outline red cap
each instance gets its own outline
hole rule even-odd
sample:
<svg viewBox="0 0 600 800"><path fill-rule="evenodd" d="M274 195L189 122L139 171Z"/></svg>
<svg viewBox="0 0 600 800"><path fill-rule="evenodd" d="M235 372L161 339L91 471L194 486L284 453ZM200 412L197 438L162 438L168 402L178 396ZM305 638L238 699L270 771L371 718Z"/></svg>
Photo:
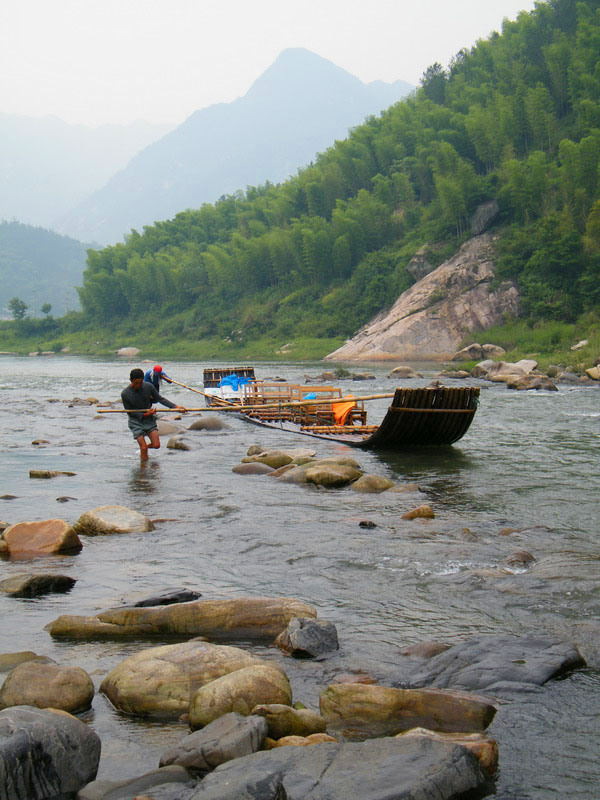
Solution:
<svg viewBox="0 0 600 800"><path fill-rule="evenodd" d="M155 365L153 369L154 372L158 372L158 373L162 372L162 366L160 365Z"/></svg>

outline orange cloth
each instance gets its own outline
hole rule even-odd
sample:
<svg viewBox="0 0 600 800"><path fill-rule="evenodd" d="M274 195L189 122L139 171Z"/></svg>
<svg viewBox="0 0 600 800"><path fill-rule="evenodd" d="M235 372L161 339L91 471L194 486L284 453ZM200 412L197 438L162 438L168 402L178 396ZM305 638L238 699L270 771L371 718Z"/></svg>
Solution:
<svg viewBox="0 0 600 800"><path fill-rule="evenodd" d="M339 425L345 425L348 417L352 409L356 408L356 402L352 400L349 402L343 403L337 402L332 405L335 422ZM345 399L349 399L354 397L350 395L343 398Z"/></svg>

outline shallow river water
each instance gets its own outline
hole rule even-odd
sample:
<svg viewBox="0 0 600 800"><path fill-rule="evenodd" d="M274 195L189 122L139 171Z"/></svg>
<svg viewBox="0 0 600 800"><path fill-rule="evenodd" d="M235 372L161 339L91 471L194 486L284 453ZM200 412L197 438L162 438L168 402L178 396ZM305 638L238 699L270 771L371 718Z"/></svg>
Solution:
<svg viewBox="0 0 600 800"><path fill-rule="evenodd" d="M590 667L502 704L489 731L500 743L497 795L532 798L600 798L600 730L600 623L598 498L600 490L600 389L563 386L558 393L510 392L501 384L482 383L480 408L468 434L453 447L380 454L265 429L228 417L229 430L217 433L190 432L191 452L159 450L143 466L123 415L96 416L95 408L46 402L91 396L117 401L133 364L71 357L39 358L2 357L0 364L0 494L16 494L16 500L0 500L0 519L12 522L60 517L74 522L81 513L99 505L122 504L167 521L150 533L83 538L84 549L75 555L0 562L1 578L23 571L61 571L78 579L72 592L28 600L0 596L0 652L31 650L90 672L97 689L106 673L131 653L164 641L84 642L53 641L42 628L60 614L90 614L167 587L185 586L209 597L273 595L297 597L316 606L319 616L336 623L341 647L338 655L322 661L294 661L273 648L244 642L253 652L284 664L297 698L318 709L318 692L339 673L363 670L388 685L396 679L400 652L409 644L432 639L452 644L479 634L547 635L576 642ZM437 518L430 521L403 521L400 514L417 504L413 496L401 494L362 495L348 490L321 490L232 474L231 469L255 442L270 448L313 447L321 457L345 451L357 458L365 471L420 485ZM148 722L119 715L99 693L83 718L99 733L103 746L99 777L121 779L156 768L161 753L188 732L183 722ZM323 370L323 365L257 364L258 377L279 376L298 383ZM529 550L537 560L532 566L498 578L472 571L506 566L505 559L516 550ZM389 367L369 364L376 380L341 385L361 394L389 391L397 384L386 377ZM198 386L204 364L169 362L165 370L179 381ZM167 385L166 397L189 406L203 406L202 397ZM31 468L75 471L76 476L32 481L27 475ZM369 422L379 421L389 400L369 403ZM434 374L428 366L423 380L401 381L401 385L426 385ZM359 528L360 520L375 521L375 529ZM498 532L507 526L519 530L505 537ZM55 499L66 494L74 499L62 505ZM48 445L31 445L36 438L48 439Z"/></svg>

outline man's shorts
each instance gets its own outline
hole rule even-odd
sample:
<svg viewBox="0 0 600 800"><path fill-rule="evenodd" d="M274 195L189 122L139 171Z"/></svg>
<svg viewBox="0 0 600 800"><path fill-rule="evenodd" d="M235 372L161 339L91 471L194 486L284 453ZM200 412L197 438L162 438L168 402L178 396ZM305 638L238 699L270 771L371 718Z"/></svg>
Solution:
<svg viewBox="0 0 600 800"><path fill-rule="evenodd" d="M135 440L141 436L148 435L154 430L157 430L157 425L155 417L151 416L146 418L138 419L129 416L128 425Z"/></svg>

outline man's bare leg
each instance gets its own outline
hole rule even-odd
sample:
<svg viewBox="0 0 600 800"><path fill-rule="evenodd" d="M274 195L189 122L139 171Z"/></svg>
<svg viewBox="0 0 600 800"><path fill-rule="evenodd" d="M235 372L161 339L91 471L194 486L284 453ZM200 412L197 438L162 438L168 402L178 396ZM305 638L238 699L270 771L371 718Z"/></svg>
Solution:
<svg viewBox="0 0 600 800"><path fill-rule="evenodd" d="M140 456L142 461L148 460L148 446L146 443L144 434L136 438L140 449Z"/></svg>
<svg viewBox="0 0 600 800"><path fill-rule="evenodd" d="M160 449L160 440L158 430L154 429L148 434L150 441L150 445L149 443L148 448L155 449Z"/></svg>

